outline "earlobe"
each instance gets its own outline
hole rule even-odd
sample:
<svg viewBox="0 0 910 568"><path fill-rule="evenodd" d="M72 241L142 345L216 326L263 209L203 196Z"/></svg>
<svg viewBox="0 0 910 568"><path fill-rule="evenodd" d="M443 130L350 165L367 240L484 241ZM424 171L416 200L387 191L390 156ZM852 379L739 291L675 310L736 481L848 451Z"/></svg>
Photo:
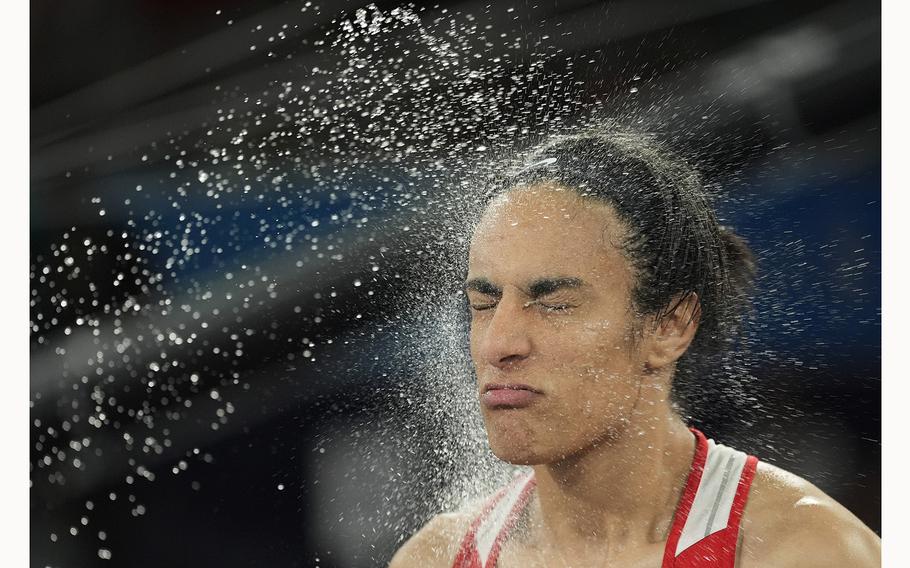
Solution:
<svg viewBox="0 0 910 568"><path fill-rule="evenodd" d="M696 293L691 293L673 300L674 308L658 322L650 339L649 351L645 361L646 367L650 370L657 370L673 364L684 354L693 340L698 328L700 312L700 304Z"/></svg>

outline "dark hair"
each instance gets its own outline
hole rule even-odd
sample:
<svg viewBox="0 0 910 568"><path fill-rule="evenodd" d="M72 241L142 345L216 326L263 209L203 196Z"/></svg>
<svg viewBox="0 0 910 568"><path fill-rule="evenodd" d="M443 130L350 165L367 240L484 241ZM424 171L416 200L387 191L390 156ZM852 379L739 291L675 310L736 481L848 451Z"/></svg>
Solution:
<svg viewBox="0 0 910 568"><path fill-rule="evenodd" d="M702 355L716 354L726 350L726 343L734 337L747 310L755 272L754 256L744 241L729 229L720 225L697 172L650 136L629 130L611 129L552 137L523 154L518 161L495 178L496 192L541 183L555 183L577 192L583 197L599 200L610 204L627 228L627 238L621 245L636 274L633 296L634 307L639 313L655 315L657 321L671 312L681 300L694 293L700 302L699 328L691 346L679 363L677 375L685 362Z"/></svg>

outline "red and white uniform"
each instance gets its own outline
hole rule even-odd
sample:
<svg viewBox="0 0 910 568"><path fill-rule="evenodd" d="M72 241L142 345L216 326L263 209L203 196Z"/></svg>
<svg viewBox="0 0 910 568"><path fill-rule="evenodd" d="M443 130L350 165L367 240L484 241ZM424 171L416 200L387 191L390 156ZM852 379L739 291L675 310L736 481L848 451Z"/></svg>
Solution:
<svg viewBox="0 0 910 568"><path fill-rule="evenodd" d="M708 440L699 430L691 429L696 438L696 451L687 481L666 544L661 568L734 568L736 549L742 515L758 462L757 458ZM489 499L480 515L475 519L463 541L452 568L494 568L503 544L531 497L536 481L532 473L517 477L514 481Z"/></svg>

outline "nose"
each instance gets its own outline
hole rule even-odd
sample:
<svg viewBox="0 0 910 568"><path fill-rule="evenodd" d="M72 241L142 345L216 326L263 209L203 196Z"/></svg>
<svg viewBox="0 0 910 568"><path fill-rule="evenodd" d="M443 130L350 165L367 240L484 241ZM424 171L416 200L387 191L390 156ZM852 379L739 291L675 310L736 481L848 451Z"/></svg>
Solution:
<svg viewBox="0 0 910 568"><path fill-rule="evenodd" d="M506 292L493 310L493 314L486 322L474 324L474 333L478 334L478 353L481 363L488 364L500 369L505 369L513 367L525 360L530 356L532 349L532 344L527 321L527 311L517 294L510 295Z"/></svg>

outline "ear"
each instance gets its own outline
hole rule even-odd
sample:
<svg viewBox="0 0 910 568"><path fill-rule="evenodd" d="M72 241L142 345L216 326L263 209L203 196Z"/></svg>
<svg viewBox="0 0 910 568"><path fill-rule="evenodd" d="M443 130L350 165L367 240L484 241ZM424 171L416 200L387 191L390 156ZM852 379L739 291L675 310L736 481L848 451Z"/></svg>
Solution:
<svg viewBox="0 0 910 568"><path fill-rule="evenodd" d="M648 340L648 349L645 359L645 365L648 370L657 370L673 364L684 354L694 338L698 327L701 311L698 297L695 292L673 299L674 308L658 324Z"/></svg>

